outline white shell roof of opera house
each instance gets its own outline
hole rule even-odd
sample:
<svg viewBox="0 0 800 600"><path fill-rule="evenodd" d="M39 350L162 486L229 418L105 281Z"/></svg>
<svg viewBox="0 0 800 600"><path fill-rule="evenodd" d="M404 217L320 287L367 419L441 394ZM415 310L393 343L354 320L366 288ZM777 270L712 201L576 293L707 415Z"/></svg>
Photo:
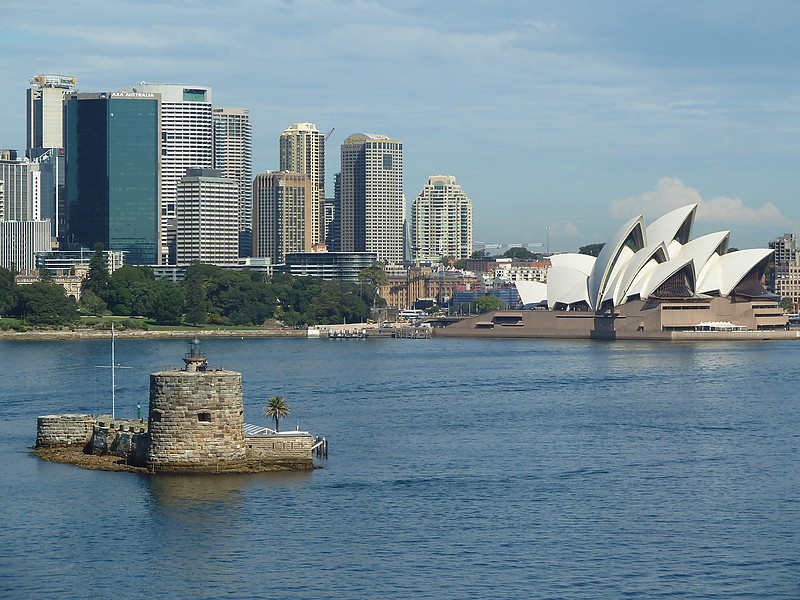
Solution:
<svg viewBox="0 0 800 600"><path fill-rule="evenodd" d="M722 231L690 239L698 204L690 204L669 212L646 226L643 215L637 216L620 227L603 247L597 258L587 255L571 253L552 255L546 284L531 282L516 282L524 305L539 303L546 299L549 308L568 308L578 305L588 305L590 310L599 310L609 305L618 306L634 298L645 300L664 291L665 284L679 282L684 294L729 296L743 280L753 273L760 277L773 251L768 249L751 249L728 253L730 231Z"/></svg>

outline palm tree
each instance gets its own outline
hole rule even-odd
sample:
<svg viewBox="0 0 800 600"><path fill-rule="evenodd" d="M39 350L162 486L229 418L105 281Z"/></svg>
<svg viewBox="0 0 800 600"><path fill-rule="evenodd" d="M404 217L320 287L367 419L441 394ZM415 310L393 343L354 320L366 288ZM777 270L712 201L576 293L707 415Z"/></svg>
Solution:
<svg viewBox="0 0 800 600"><path fill-rule="evenodd" d="M288 405L282 396L275 396L270 398L264 408L264 415L269 418L273 418L275 421L275 431L278 432L279 419L283 418L289 415L290 410Z"/></svg>

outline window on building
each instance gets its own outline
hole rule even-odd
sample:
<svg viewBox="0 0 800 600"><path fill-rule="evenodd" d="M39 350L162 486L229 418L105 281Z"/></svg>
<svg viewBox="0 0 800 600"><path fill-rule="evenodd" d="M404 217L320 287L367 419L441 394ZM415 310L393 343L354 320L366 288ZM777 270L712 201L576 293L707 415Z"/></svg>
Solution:
<svg viewBox="0 0 800 600"><path fill-rule="evenodd" d="M209 412L199 412L197 416L198 416L198 421L201 422L211 422L211 413Z"/></svg>

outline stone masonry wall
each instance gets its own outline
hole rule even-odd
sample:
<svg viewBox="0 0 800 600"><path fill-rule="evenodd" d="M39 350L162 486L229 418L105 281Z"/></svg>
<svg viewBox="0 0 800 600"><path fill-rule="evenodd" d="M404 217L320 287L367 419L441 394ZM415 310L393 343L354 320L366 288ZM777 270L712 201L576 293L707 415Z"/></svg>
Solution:
<svg viewBox="0 0 800 600"><path fill-rule="evenodd" d="M111 423L100 422L94 426L90 444L87 450L96 455L105 455L109 454L122 457L132 464L143 466L146 462L147 450L149 446L149 436L144 423L137 421Z"/></svg>
<svg viewBox="0 0 800 600"><path fill-rule="evenodd" d="M241 373L221 371L165 371L151 374L149 419L150 437L150 447L147 461L148 467L155 471L211 471L241 462L245 459L243 407Z"/></svg>
<svg viewBox="0 0 800 600"><path fill-rule="evenodd" d="M245 443L247 458L267 462L288 462L299 463L304 462L313 463L312 452L313 436L306 434L298 434L296 435L280 435L246 436Z"/></svg>
<svg viewBox="0 0 800 600"><path fill-rule="evenodd" d="M46 447L85 446L91 439L93 428L96 422L92 415L84 414L61 414L57 415L48 415L37 417L37 428L36 447Z"/></svg>

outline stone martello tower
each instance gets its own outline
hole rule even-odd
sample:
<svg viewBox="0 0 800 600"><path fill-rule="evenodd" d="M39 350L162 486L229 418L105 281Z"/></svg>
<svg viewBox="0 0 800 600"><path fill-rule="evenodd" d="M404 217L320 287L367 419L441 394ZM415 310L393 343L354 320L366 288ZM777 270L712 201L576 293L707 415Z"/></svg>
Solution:
<svg viewBox="0 0 800 600"><path fill-rule="evenodd" d="M150 395L149 418L150 445L147 461L147 467L154 471L210 472L234 468L245 460L244 427L241 374L237 372L209 369L206 358L199 350L200 341L195 338L191 344L191 349L184 359L185 369L152 373L150 377Z"/></svg>

